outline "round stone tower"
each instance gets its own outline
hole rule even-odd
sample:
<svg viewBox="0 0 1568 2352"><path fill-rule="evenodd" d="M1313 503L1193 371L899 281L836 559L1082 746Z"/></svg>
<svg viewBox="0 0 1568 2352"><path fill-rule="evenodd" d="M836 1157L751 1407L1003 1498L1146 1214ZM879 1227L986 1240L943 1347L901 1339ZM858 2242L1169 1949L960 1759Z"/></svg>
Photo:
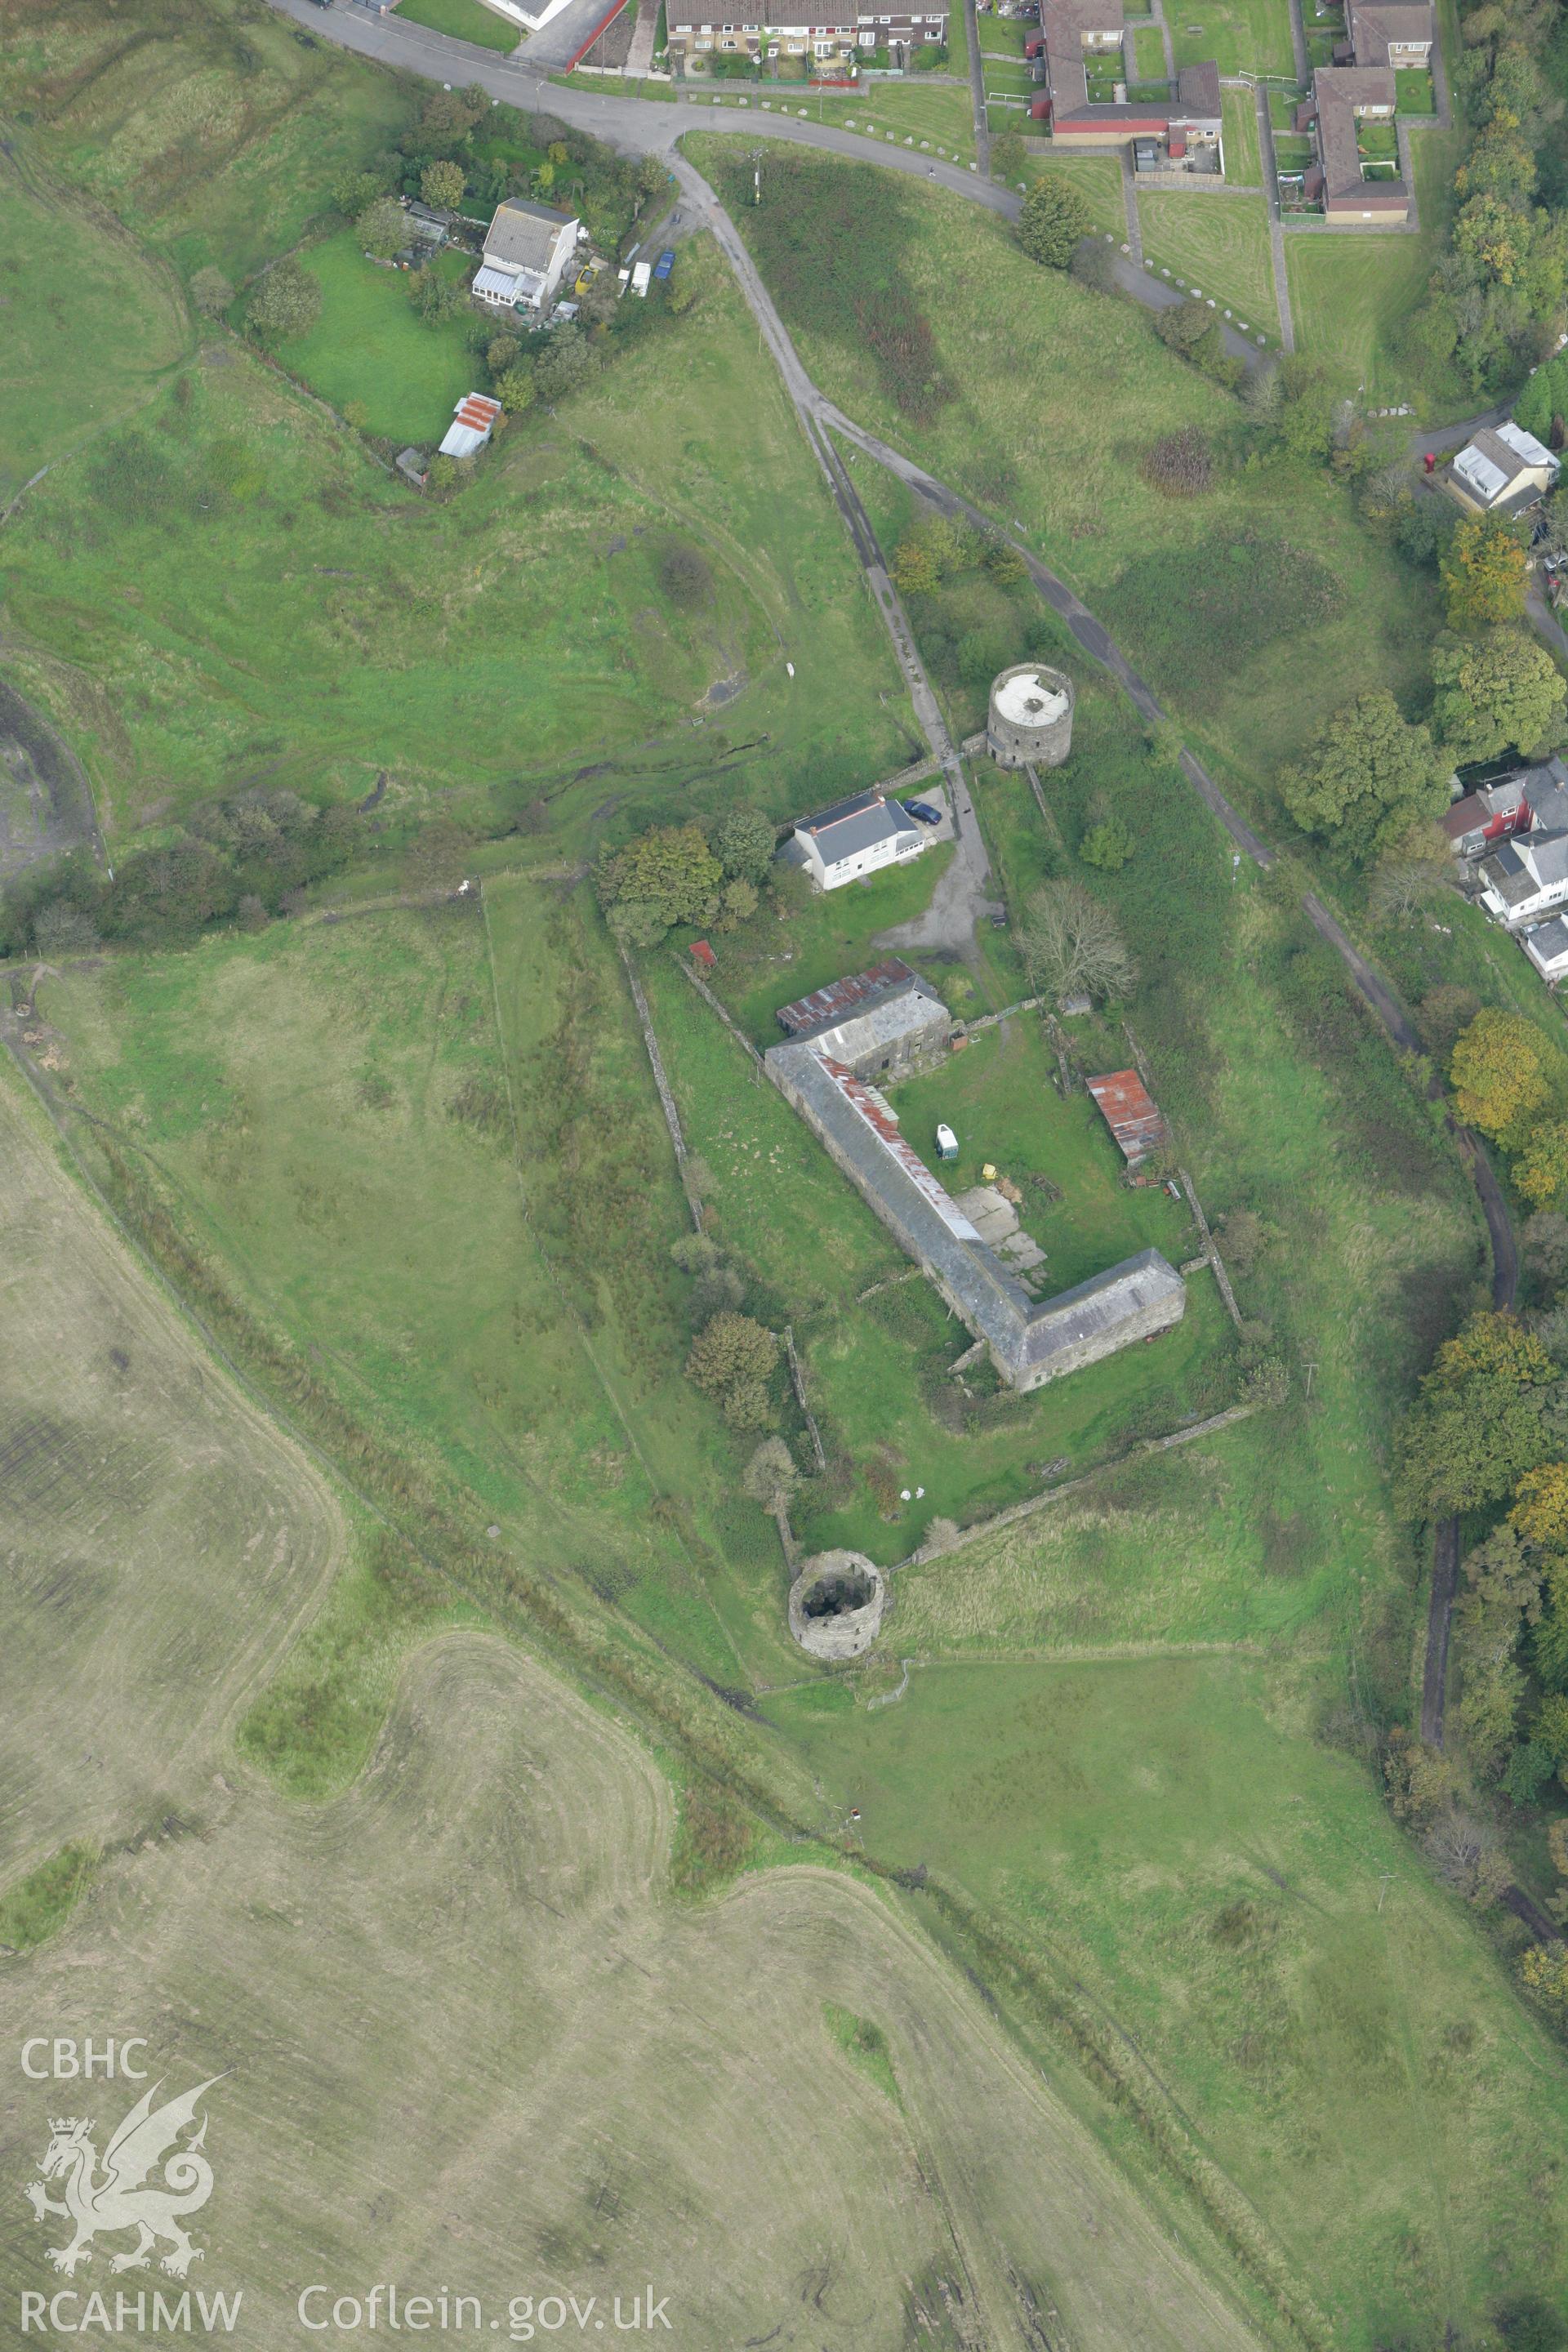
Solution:
<svg viewBox="0 0 1568 2352"><path fill-rule="evenodd" d="M1070 748L1075 693L1070 679L1063 673L1037 662L1013 666L995 677L990 693L986 734L988 751L998 764L1010 769L1024 767L1054 768L1067 761Z"/></svg>

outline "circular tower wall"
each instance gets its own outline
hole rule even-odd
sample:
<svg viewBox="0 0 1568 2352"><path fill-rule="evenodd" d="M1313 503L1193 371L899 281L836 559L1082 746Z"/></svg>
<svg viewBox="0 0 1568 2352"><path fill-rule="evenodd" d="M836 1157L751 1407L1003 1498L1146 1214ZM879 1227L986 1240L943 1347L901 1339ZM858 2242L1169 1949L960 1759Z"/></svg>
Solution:
<svg viewBox="0 0 1568 2352"><path fill-rule="evenodd" d="M990 693L986 734L988 751L998 764L1010 769L1024 767L1052 768L1062 764L1069 754L1075 697L1072 683L1065 674L1037 662L1013 666L995 677Z"/></svg>

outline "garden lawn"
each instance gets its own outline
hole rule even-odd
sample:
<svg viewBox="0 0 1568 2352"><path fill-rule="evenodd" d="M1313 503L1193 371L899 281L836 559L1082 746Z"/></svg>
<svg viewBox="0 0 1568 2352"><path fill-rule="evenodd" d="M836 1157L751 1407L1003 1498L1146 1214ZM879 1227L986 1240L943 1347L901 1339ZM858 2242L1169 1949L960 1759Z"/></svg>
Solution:
<svg viewBox="0 0 1568 2352"><path fill-rule="evenodd" d="M1103 155L1058 156L1046 142L1031 142L1026 155L1026 179L1032 184L1037 178L1057 173L1079 192L1088 206L1092 231L1110 236L1119 245L1126 239L1125 195L1120 162Z"/></svg>
<svg viewBox="0 0 1568 2352"><path fill-rule="evenodd" d="M988 97L998 96L1027 97L1033 94L1035 88L1031 68L1022 63L987 59L984 68L984 86Z"/></svg>
<svg viewBox="0 0 1568 2352"><path fill-rule="evenodd" d="M1287 0L1172 0L1169 13L1176 65L1180 67L1209 59L1216 60L1222 76L1247 73L1290 77L1294 68Z"/></svg>
<svg viewBox="0 0 1568 2352"><path fill-rule="evenodd" d="M1164 52L1161 33L1158 26L1140 26L1134 28L1133 37L1136 70L1140 79L1150 82L1162 81L1165 77Z"/></svg>
<svg viewBox="0 0 1568 2352"><path fill-rule="evenodd" d="M404 442L427 445L438 441L450 423L453 409L468 391L482 388L483 365L468 347L469 320L466 313L435 326L423 323L410 302L413 275L366 259L352 228L307 251L306 265L322 289L322 313L309 333L279 348L281 362L341 412L356 405L368 433ZM443 253L429 266L444 276L462 278L470 266L466 256Z"/></svg>
<svg viewBox="0 0 1568 2352"><path fill-rule="evenodd" d="M1222 92L1223 110L1223 144L1226 180L1237 185L1261 185L1262 170L1256 106L1251 90L1226 89Z"/></svg>
<svg viewBox="0 0 1568 2352"><path fill-rule="evenodd" d="M480 5L480 0L399 0L397 14L402 18L481 47L503 52L514 51L527 37L524 28Z"/></svg>
<svg viewBox="0 0 1568 2352"><path fill-rule="evenodd" d="M1395 74L1396 96L1396 110L1401 115L1431 116L1436 110L1435 88L1431 72L1426 68L1413 69L1398 69Z"/></svg>
<svg viewBox="0 0 1568 2352"><path fill-rule="evenodd" d="M1019 18L1005 17L987 11L977 14L979 47L983 56L1003 54L1021 58L1024 54L1026 33L1038 30L1037 26Z"/></svg>
<svg viewBox="0 0 1568 2352"><path fill-rule="evenodd" d="M1418 235L1331 236L1321 234L1285 235L1287 270L1299 345L1332 365L1351 390L1364 384L1369 400L1380 405L1422 398L1422 381L1393 350L1397 330L1424 299L1451 206L1457 134L1433 127L1417 132L1410 142L1421 225ZM1464 398L1436 404L1438 414L1463 413Z"/></svg>
<svg viewBox="0 0 1568 2352"><path fill-rule="evenodd" d="M1190 195L1171 192L1139 193L1138 203L1146 263L1157 270L1164 267L1244 321L1276 337L1277 321L1267 212L1260 197Z"/></svg>

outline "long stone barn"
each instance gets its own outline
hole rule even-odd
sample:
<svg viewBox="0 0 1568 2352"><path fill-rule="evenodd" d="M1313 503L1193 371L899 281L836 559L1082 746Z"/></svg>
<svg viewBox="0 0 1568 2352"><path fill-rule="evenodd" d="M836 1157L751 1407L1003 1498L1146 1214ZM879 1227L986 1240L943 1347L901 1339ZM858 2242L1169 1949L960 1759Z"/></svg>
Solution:
<svg viewBox="0 0 1568 2352"><path fill-rule="evenodd" d="M1184 1282L1161 1253L1152 1247L1050 1298L1034 1299L902 1137L896 1115L871 1078L939 1066L948 1055L952 1019L942 1003L909 967L892 961L779 1012L789 1041L768 1050L763 1060L772 1079L976 1340L984 1342L1000 1376L1016 1390L1029 1391L1178 1324L1186 1306Z"/></svg>

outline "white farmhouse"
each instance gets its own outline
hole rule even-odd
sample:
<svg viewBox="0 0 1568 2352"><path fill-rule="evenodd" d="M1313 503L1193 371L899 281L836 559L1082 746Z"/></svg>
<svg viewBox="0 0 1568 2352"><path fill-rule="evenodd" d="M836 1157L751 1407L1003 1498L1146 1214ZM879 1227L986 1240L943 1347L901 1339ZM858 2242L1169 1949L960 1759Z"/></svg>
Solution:
<svg viewBox="0 0 1568 2352"><path fill-rule="evenodd" d="M792 847L816 887L825 891L858 880L886 866L919 855L928 844L921 827L896 802L889 803L879 792L868 790L795 822Z"/></svg>
<svg viewBox="0 0 1568 2352"><path fill-rule="evenodd" d="M1568 973L1568 920L1557 916L1522 934L1521 941L1526 954L1550 985L1555 987Z"/></svg>
<svg viewBox="0 0 1568 2352"><path fill-rule="evenodd" d="M1481 861L1479 871L1485 886L1480 902L1494 918L1516 933L1568 902L1568 832L1530 832L1507 841Z"/></svg>
<svg viewBox="0 0 1568 2352"><path fill-rule="evenodd" d="M519 198L508 198L498 205L485 237L482 265L469 289L474 298L497 309L535 313L546 307L575 254L581 232L578 218L557 208Z"/></svg>

